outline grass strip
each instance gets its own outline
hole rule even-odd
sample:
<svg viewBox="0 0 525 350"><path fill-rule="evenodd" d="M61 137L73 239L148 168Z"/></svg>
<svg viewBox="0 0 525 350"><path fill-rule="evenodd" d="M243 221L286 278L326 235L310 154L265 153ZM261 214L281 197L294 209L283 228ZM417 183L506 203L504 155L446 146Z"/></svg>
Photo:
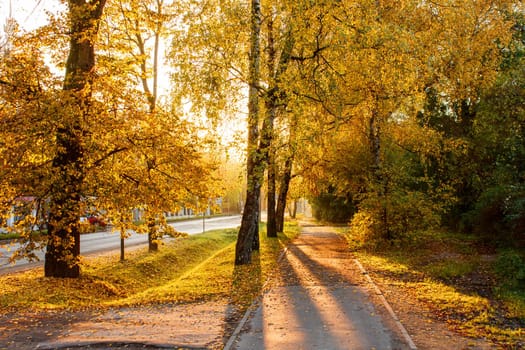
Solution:
<svg viewBox="0 0 525 350"><path fill-rule="evenodd" d="M42 268L14 274L0 276L0 310L4 311L21 309L37 310L48 309L79 309L164 303L180 303L226 297L242 309L246 308L260 291L264 282L277 266L277 260L280 250L299 233L299 226L294 222L286 224L284 233L273 239L266 237L265 226L261 225L261 248L259 253L253 253L252 264L238 267L233 265L237 229L231 229L212 231L175 240L162 246L159 252L149 253L143 248L127 253L127 261L118 262L118 254L108 254L101 257L88 257L83 260L81 277L77 279L44 278Z"/></svg>
<svg viewBox="0 0 525 350"><path fill-rule="evenodd" d="M473 237L444 232L428 233L420 236L414 243L407 243L402 247L384 246L379 249L372 249L354 244L356 240L350 237L347 229L339 228L340 233L345 234L351 248L361 262L383 286L401 288L404 292L420 301L432 311L436 318L446 321L451 328L473 338L486 337L502 346L512 348L521 346L525 335L523 324L525 324L525 292L498 282L504 279L492 268L498 254L489 255L479 250L480 246Z"/></svg>

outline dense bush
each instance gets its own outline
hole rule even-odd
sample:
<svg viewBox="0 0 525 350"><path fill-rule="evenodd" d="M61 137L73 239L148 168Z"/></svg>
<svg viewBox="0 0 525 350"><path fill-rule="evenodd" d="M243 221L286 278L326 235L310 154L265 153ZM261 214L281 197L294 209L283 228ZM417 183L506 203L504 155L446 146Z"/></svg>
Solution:
<svg viewBox="0 0 525 350"><path fill-rule="evenodd" d="M318 220L336 223L348 223L355 211L355 207L350 196L344 197L329 192L327 193L323 193L310 199L310 204L311 202L314 217Z"/></svg>
<svg viewBox="0 0 525 350"><path fill-rule="evenodd" d="M489 241L505 245L513 244L518 246L525 244L525 188L522 186L495 186L489 188L481 194L473 209L464 215L463 220L463 225L467 228Z"/></svg>
<svg viewBox="0 0 525 350"><path fill-rule="evenodd" d="M504 279L504 283L506 283L511 286L517 287L525 284L525 261L524 257L517 252L512 250L506 250L499 255L494 265L496 273Z"/></svg>
<svg viewBox="0 0 525 350"><path fill-rule="evenodd" d="M351 223L351 232L352 236L359 244L376 245L383 242L398 243L413 239L419 232L434 228L440 225L440 215L443 210L442 206L438 204L423 193L415 191L404 191L398 190L385 197L380 197L372 194L359 203L359 212L353 216Z"/></svg>

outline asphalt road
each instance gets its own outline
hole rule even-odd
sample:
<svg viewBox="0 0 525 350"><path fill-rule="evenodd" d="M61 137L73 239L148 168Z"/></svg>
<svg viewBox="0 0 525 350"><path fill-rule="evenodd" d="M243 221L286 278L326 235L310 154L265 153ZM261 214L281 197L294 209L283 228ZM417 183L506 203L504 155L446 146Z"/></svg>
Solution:
<svg viewBox="0 0 525 350"><path fill-rule="evenodd" d="M203 225L203 218L177 222L170 224L178 231L187 233L191 235L217 229L234 228L240 226L241 219L240 215L211 218L205 219ZM85 255L91 253L120 249L120 235L116 232L107 231L81 235L81 254ZM19 244L10 244L4 246L0 245L0 273L41 265L45 254L43 250L35 252L41 261L38 262L29 262L27 259L19 260L14 264L9 263L9 258L15 250L19 248ZM126 247L139 245L147 243L147 235L131 232L130 237L126 239L125 243Z"/></svg>

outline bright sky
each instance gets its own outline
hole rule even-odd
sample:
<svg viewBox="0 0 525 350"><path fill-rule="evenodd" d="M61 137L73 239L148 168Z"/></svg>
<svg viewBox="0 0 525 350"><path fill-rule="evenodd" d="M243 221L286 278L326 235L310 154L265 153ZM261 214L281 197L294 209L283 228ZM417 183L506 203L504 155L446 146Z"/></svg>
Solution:
<svg viewBox="0 0 525 350"><path fill-rule="evenodd" d="M2 28L5 23L5 20L10 13L17 21L22 28L26 30L30 30L42 25L47 21L47 16L44 10L55 12L62 8L58 0L0 0L0 21Z"/></svg>
<svg viewBox="0 0 525 350"><path fill-rule="evenodd" d="M23 30L29 31L45 24L48 19L46 10L54 13L65 10L65 6L58 0L0 0L0 36L3 31L3 27L6 19L10 13ZM169 89L169 74L166 70L166 68L161 65L159 75L159 91L160 95L164 95L168 93ZM161 56L165 47L161 42ZM164 58L161 57L161 63Z"/></svg>

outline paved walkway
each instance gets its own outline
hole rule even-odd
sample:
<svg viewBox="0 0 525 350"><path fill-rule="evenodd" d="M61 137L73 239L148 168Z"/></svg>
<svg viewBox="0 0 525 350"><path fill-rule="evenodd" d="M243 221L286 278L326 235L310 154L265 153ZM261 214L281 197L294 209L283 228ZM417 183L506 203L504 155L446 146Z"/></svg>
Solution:
<svg viewBox="0 0 525 350"><path fill-rule="evenodd" d="M409 349L397 332L390 315L382 309L381 302L375 307L370 298L372 289L353 259L345 241L331 231L330 227L314 226L305 226L302 235L292 243L280 263L280 270L270 290L264 294L261 301L233 343L232 348L241 350L272 349L310 349L314 350L349 349L355 350L364 349Z"/></svg>

